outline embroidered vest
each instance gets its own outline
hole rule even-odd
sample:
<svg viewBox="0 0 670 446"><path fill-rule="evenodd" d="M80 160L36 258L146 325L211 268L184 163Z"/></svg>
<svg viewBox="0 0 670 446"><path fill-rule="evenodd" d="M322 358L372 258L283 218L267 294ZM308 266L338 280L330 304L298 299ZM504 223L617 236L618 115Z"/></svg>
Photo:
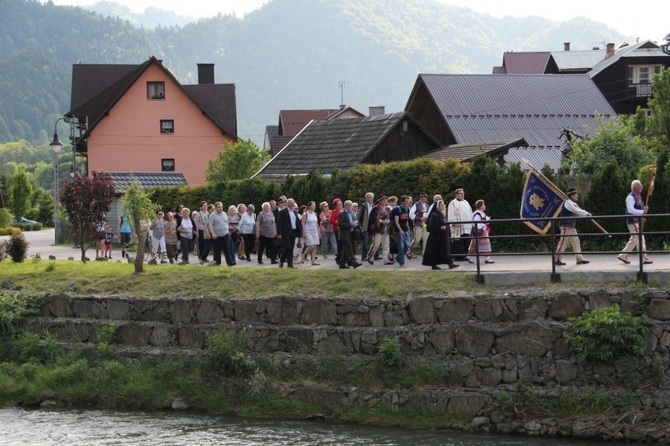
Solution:
<svg viewBox="0 0 670 446"><path fill-rule="evenodd" d="M634 208L638 210L642 210L644 209L644 205L642 201L641 195L634 194L633 192L632 192L628 195L633 197L634 199ZM627 218L626 221L627 224L635 224L639 223L640 219L638 218ZM626 215L630 215L627 208L626 206Z"/></svg>

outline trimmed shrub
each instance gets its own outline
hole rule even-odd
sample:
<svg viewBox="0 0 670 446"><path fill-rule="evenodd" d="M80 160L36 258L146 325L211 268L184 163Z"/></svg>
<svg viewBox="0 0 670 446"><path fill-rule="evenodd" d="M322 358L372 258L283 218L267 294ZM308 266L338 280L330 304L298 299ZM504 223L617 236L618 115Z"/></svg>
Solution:
<svg viewBox="0 0 670 446"><path fill-rule="evenodd" d="M646 352L646 338L651 322L646 315L635 316L629 313L622 313L618 306L613 306L585 313L577 317L570 318L566 327L566 332L564 336L570 348L580 360L599 362L607 362L617 358L635 356L643 356Z"/></svg>
<svg viewBox="0 0 670 446"><path fill-rule="evenodd" d="M6 243L6 251L8 256L16 263L21 263L26 257L29 243L24 237L22 233L12 235Z"/></svg>

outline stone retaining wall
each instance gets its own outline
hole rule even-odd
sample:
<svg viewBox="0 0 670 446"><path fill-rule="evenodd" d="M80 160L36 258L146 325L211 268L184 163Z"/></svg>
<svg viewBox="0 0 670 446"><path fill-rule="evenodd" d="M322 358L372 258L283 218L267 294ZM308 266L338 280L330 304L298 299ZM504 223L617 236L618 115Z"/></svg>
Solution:
<svg viewBox="0 0 670 446"><path fill-rule="evenodd" d="M305 400L346 402L391 410L432 409L456 416L478 429L548 435L570 432L570 435L638 439L640 429L632 428L627 432L604 425L560 426L551 420L535 420L535 424L521 424L503 416L499 409L499 396L521 381L540 393L563 387L598 386L607 389L626 384L632 378L655 384L635 396L637 406L670 421L670 404L665 389L670 383L670 297L667 292L655 290L610 290L571 292L556 292L535 290L523 293L457 294L447 296L408 296L404 299L302 298L280 296L264 299L203 298L181 299L140 299L113 297L80 297L61 294L49 296L39 315L25 320L24 329L54 336L64 343L96 344L103 328L113 322L125 349L181 350L188 352L203 348L208 337L223 330L241 330L247 332L253 351L258 355L285 355L284 367L291 367L315 354L338 354L355 360L374 361L380 344L387 338L397 338L408 360L437 361L462 385L448 389L400 391L292 386L288 396ZM563 338L564 324L568 319L589 310L614 305L626 310L642 301L654 323L648 338L649 357L603 364L581 363L571 354ZM659 437L659 433L647 429L642 437L645 441Z"/></svg>

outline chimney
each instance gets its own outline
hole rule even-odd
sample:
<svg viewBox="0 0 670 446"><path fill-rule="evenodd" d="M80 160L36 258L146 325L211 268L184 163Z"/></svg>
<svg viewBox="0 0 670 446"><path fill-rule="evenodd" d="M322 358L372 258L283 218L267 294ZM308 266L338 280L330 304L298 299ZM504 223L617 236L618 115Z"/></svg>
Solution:
<svg viewBox="0 0 670 446"><path fill-rule="evenodd" d="M613 43L607 43L606 48L606 54L605 59L607 59L613 56L615 52L614 46L616 45Z"/></svg>
<svg viewBox="0 0 670 446"><path fill-rule="evenodd" d="M385 106L370 106L369 109L369 115L370 117L375 116L380 116L385 114Z"/></svg>
<svg viewBox="0 0 670 446"><path fill-rule="evenodd" d="M198 63L198 84L202 85L205 84L215 84L214 77L214 63Z"/></svg>
<svg viewBox="0 0 670 446"><path fill-rule="evenodd" d="M564 42L564 51L570 51L570 42Z"/></svg>

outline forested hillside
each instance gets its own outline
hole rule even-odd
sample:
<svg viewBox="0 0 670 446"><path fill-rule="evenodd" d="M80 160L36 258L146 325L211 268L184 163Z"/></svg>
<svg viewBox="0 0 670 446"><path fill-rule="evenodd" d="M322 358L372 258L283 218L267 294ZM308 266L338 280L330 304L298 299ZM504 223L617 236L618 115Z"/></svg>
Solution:
<svg viewBox="0 0 670 446"><path fill-rule="evenodd" d="M565 41L571 41L573 49L588 49L603 42L622 42L625 38L604 25L582 20L560 23L539 19L495 18L428 0L398 0L391 2L380 0L275 0L241 19L231 16L220 16L178 27L139 28L119 18L106 17L78 8L42 4L32 0L0 0L0 143L24 139L34 145L43 145L50 139L56 119L70 109L71 66L76 63L140 63L154 55L184 83L195 82L197 62L216 63L216 83L236 83L239 137L261 142L265 125L275 124L281 108L333 108L341 105L339 81L345 81L344 102L365 113L370 105L384 105L388 111L402 111L418 72L463 73L490 73L493 66L500 64L505 50L561 50Z"/></svg>

